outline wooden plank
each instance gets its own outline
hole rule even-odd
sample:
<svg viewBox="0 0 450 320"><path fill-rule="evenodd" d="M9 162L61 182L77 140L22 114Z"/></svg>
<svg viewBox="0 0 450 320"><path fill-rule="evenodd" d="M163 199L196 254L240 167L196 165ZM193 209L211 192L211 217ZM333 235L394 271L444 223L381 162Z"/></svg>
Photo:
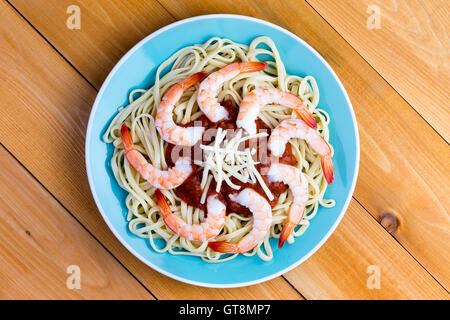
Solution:
<svg viewBox="0 0 450 320"><path fill-rule="evenodd" d="M450 205L449 189L442 186L442 182L450 179L448 168L450 157L448 145L442 139L364 59L347 43L305 2L293 0L279 1L248 1L242 7L237 7L233 1L214 2L163 0L159 1L178 19L209 13L238 13L258 17L279 25L295 33L311 45L328 61L343 83L352 101L359 127L361 146L361 157L359 174L355 197L371 214L385 226L389 225L389 217L393 217L399 228L389 229L392 235L446 288L450 287L449 255L450 249L450 221L447 209Z"/></svg>
<svg viewBox="0 0 450 320"><path fill-rule="evenodd" d="M323 247L311 258L297 268L284 275L294 286L300 290L307 299L381 299L385 300L398 299L449 299L448 293L440 286L436 286L435 280L423 269L418 267L418 263L391 237L386 237L384 229L377 224L356 201L352 201L342 221L337 230ZM375 284L379 280L379 287Z"/></svg>
<svg viewBox="0 0 450 320"><path fill-rule="evenodd" d="M4 148L0 147L0 218L0 299L153 299L152 295L135 279L95 240L82 227L76 220L66 214L65 210L20 165ZM67 268L74 265L78 267L80 272L80 289L70 289L65 285L68 278Z"/></svg>
<svg viewBox="0 0 450 320"><path fill-rule="evenodd" d="M420 1L408 0L399 1L347 0L341 1L307 0L310 5L336 29L338 33L356 49L364 58L373 67L417 110L448 142L450 137L450 114L449 110L450 98L448 90L450 81L450 44L448 40L450 2L445 0ZM380 10L379 29L367 29L367 21L371 15L373 20L377 14L368 6L375 6Z"/></svg>
<svg viewBox="0 0 450 320"><path fill-rule="evenodd" d="M0 82L0 94L8 108L1 108L0 117L2 124L0 140L61 202L91 232L158 298L165 299L302 299L284 278L278 278L260 285L244 288L218 290L191 286L167 278L142 263L128 252L112 234L100 216L91 197L84 166L84 136L89 113L96 91L75 71L7 4L0 1L0 72L6 76L5 81Z"/></svg>
<svg viewBox="0 0 450 320"><path fill-rule="evenodd" d="M98 89L109 72L118 60L136 43L150 33L173 21L173 19L157 1L114 1L104 0L100 1L54 0L50 1L34 0L21 0L17 1L9 1L29 20L32 25L38 26L40 31L57 49L63 55ZM74 4L80 8L80 29L70 29L66 27L67 20L71 14L67 13L67 9Z"/></svg>
<svg viewBox="0 0 450 320"><path fill-rule="evenodd" d="M416 142L417 137L414 132L424 131L426 135L423 139L428 139L433 146L443 150L441 140L381 78L342 40L336 40L339 36L331 31L329 27L321 19L317 20L317 16L309 6L299 4L299 11L305 11L310 19L302 22L297 22L294 14L283 14L266 17L264 11L246 12L272 21L281 25L285 24L282 19L287 16L289 25L295 27L295 31L317 48L321 45L319 50L333 65L343 80L348 89L357 110L360 123L362 118L363 126L370 132L362 131L363 157L361 179L363 187L358 187L358 190L367 190L366 194L360 191L361 198L367 202L368 197L378 205L377 195L384 190L386 181L390 180L390 175L383 166L379 167L373 159L380 160L376 157L387 157L387 162L395 171L406 162L408 165L405 174L410 174L415 168L410 165L414 163L412 155L404 160L398 159L397 155L388 144L389 139L383 140L392 133L393 129L387 128L387 133L379 138L380 133L377 125L372 123L376 117L367 113L361 106L370 105L378 114L389 113L385 117L392 118L392 127L401 128L401 133L408 143L416 147L422 141ZM27 160L27 166L36 173L43 182L74 212L82 212L86 207L85 201L80 201L83 191L74 190L73 184L79 180L80 172L78 161L66 163L52 159L51 169L42 170L42 163L36 163L41 160L33 157L33 161ZM84 128L85 119L77 119L77 115L72 108L64 108L67 101L59 105L43 106L42 114L46 114L57 108L65 110L65 116L70 118L75 115L76 121L69 126L59 126L61 131L60 135L53 138L54 149L61 148L69 159L80 159L80 155L74 153L71 149L77 149L81 142L77 141L78 137L71 135L65 139L60 138L75 130L79 130L76 124ZM213 4L190 2L189 7L180 2L176 2L169 5L177 18L203 13L224 12L237 12L231 2L219 3L215 9ZM352 265L348 265L342 260L340 265L331 267L326 263L321 266L324 274L328 274L330 281L341 283L339 288L342 297L348 295L361 296L360 292L353 292L354 288L351 284L339 282L340 279L345 279L348 272L359 273L359 269L352 269ZM400 182L394 180L394 185L386 191L385 196L380 201L380 207L372 211L375 216L384 212L389 205L407 215L409 207L401 207L395 197L405 189ZM327 285L318 283L318 287L310 286L305 289L312 290L304 293L311 297L318 296L320 292L327 292ZM15 139L10 138L9 143L19 157L24 158L27 153L25 146L15 146ZM54 170L55 167L63 169L67 174L54 181L49 177L48 170ZM49 142L41 141L44 145L38 144L40 150L36 150L36 154L45 153L50 159L52 154L45 145L49 146ZM419 265L408 262L408 266L403 266L401 260L397 267L399 271L413 269L422 270ZM400 109L400 114L391 114L391 110L384 107L387 101L393 101L395 106ZM53 130L44 126L39 128L39 136L47 137ZM354 252L367 261L371 260L374 255L368 252ZM32 119L26 118L22 120L28 122L21 125L24 129L28 127L40 117L38 115ZM80 109L86 109L78 94L77 102L73 102L66 98L69 104L74 103ZM407 219L408 223L402 222L402 232L405 228L410 231L409 220L415 226L414 216ZM363 236L357 233L345 237L352 238L356 242L364 242ZM429 161L427 152L421 152L419 156L419 164ZM376 239L379 235L377 229L370 230L374 227L368 227L368 237L372 236ZM407 128L403 128L402 115L411 123L411 131ZM432 291L428 286L430 296L440 286L431 280ZM271 7L268 3L269 12L287 11L283 8ZM12 115L10 119L18 119L23 112L19 112L23 106L16 106L19 114ZM431 247L433 254L442 255L438 245ZM339 54L342 49L346 58L350 58L353 63L348 65L343 57ZM389 154L379 153L380 148L377 144L384 148L388 146ZM407 240L417 244L414 232L409 232L413 237ZM403 294L400 289L395 290L390 296ZM331 249L344 253L342 246L338 246ZM186 15L177 14L178 6L183 9ZM444 239L437 239L439 245L446 246ZM432 241L425 241L424 247L428 249ZM402 145L397 138L394 142L395 147ZM85 193L84 198L88 193L87 186L81 186ZM412 292L411 295L422 296L423 292ZM50 4L48 10L55 10L55 3ZM33 139L33 135L28 134L25 141ZM267 6L248 6L252 8L259 8ZM425 230L428 236L433 230ZM96 39L96 34L91 34L92 39ZM410 201L413 193L406 198ZM314 278L310 278L310 283L314 283ZM327 45L328 37L332 43ZM428 194L426 198L435 199ZM323 32L322 38L316 38ZM384 235L385 240L390 238L385 234ZM419 181L419 189L423 184ZM353 250L349 245L347 250ZM399 149L404 152L405 147ZM423 271L416 271L422 275ZM307 31L312 33L301 34ZM372 142L369 146L366 141ZM62 120L54 120L58 123ZM334 297L340 297L337 293ZM377 148L373 149L374 143ZM33 99L26 99L27 102ZM374 170L373 175L370 170ZM441 270L445 269L441 265ZM371 296L368 292L367 297Z"/></svg>

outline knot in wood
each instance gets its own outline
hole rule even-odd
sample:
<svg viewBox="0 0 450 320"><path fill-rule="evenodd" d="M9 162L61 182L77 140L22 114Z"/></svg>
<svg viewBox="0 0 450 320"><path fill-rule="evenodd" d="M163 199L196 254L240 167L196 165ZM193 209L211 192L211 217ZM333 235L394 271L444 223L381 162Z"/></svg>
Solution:
<svg viewBox="0 0 450 320"><path fill-rule="evenodd" d="M385 213L381 215L381 217L380 224L390 233L392 233L396 231L398 229L399 223L398 219L394 214L390 213Z"/></svg>

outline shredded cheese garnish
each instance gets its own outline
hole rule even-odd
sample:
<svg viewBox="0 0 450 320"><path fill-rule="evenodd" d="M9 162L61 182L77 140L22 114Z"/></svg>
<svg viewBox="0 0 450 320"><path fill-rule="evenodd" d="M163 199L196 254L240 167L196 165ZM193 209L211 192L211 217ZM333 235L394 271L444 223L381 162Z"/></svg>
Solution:
<svg viewBox="0 0 450 320"><path fill-rule="evenodd" d="M202 187L203 188L203 192L201 196L200 203L203 204L205 203L207 193L211 182L213 177L212 175L208 175L207 178L206 182L206 186Z"/></svg>
<svg viewBox="0 0 450 320"><path fill-rule="evenodd" d="M195 164L204 168L201 184L203 191L201 202L203 204L212 178L216 180L216 192L220 191L223 182L235 190L240 190L242 187L232 182L230 178L233 177L244 183L259 183L269 199L273 201L274 197L255 166L260 163L253 160L253 156L256 152L256 148L243 148L243 142L252 139L268 136L266 132L242 137L242 130L238 130L236 134L229 139L225 139L227 135L227 131L219 128L216 135L215 141L209 145L199 145L204 153L204 161L194 160Z"/></svg>

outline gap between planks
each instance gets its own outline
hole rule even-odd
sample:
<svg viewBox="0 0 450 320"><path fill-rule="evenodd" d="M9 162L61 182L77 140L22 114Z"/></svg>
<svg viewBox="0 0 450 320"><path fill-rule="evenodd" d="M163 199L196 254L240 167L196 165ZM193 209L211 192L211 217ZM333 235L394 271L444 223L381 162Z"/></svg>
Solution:
<svg viewBox="0 0 450 320"><path fill-rule="evenodd" d="M74 219L97 243L115 260L117 261L119 265L135 279L154 299L158 300L158 298L129 270L102 242L88 229L81 223L78 218L71 213L69 209L64 206L54 194L43 185L41 181L34 176L17 157L0 142L0 148L7 152L26 173L43 188L43 190L51 196L51 198L55 200L62 209L68 213L70 217Z"/></svg>
<svg viewBox="0 0 450 320"><path fill-rule="evenodd" d="M310 4L309 0L304 0L307 4L315 13L321 20L325 21L328 26L339 36L341 40L351 47L352 50L376 73L382 78L384 82L388 84L388 85L417 115L445 142L448 143L445 139L430 123L424 116L409 103L404 96L400 94L396 88L389 82L387 80L372 64L368 62L366 58L359 52L355 48L350 42L345 39L343 35L337 31L331 23L327 20ZM381 225L381 222L377 220L375 216L371 214L369 210L353 195L351 200L354 200L363 208L365 212L375 220L380 227L396 241L400 246L406 252L445 290L447 291L443 283L437 280L437 278L429 271L425 267L410 251L405 248L405 247L394 235ZM177 21L179 20L164 4L159 1L161 0L156 0L173 19Z"/></svg>
<svg viewBox="0 0 450 320"><path fill-rule="evenodd" d="M6 228L2 234L3 242L7 246L2 248L2 266L7 269L0 269L5 291L0 290L0 295L5 299L17 298L22 299L78 299L83 298L112 299L116 298L155 299L153 295L128 271L105 250L101 243L90 238L82 224L63 213L57 214L65 209L11 153L0 143L0 158L3 170L0 176L0 183L4 188L0 198L1 208L10 212L1 221L2 228ZM81 286L73 292L67 284L65 268L71 265L78 266L82 277ZM79 246L76 239L82 236L87 239ZM119 294L124 285L129 290ZM30 187L24 189L23 184ZM23 209L28 213L24 216ZM36 207L37 202L40 206ZM10 241L6 242L11 237Z"/></svg>
<svg viewBox="0 0 450 320"><path fill-rule="evenodd" d="M321 17L341 38L344 41L371 67L397 94L402 98L404 102L410 106L423 121L427 123L444 142L448 143L441 133L433 126L431 124L417 109L413 107L409 101L384 77L366 58L346 39L344 37L329 21L325 19L308 0L304 0L314 11L317 15Z"/></svg>
<svg viewBox="0 0 450 320"><path fill-rule="evenodd" d="M65 211L81 225L107 252L128 272L156 299L158 299L133 273L108 249L106 247L102 242L98 239L72 214L70 210L63 205L56 196L45 187L14 155L0 142L0 144L38 183L63 207ZM33 25L32 25L30 21L25 17L7 0L5 0L33 29L38 35L46 41L46 43L50 45L71 67L74 70L97 92L99 91L73 64ZM284 279L302 298L306 300L306 298L290 281L286 279L284 275L279 276ZM166 9L162 6L168 13L170 15L177 21Z"/></svg>
<svg viewBox="0 0 450 320"><path fill-rule="evenodd" d="M64 58L63 59L71 65L73 69L77 72L97 91L97 89L78 71L78 69L73 66L58 50L56 50L56 48L35 28L34 27L26 18L25 19L21 13L16 10L33 28L43 39L45 39L46 42L50 44L52 48L57 51L60 56ZM163 6L166 11L173 17L173 15ZM363 207L366 212L368 212L366 208L364 207ZM394 240L395 238L398 243L398 241L394 236ZM11 3L10 5L12 6ZM348 43L347 40L346 42ZM374 217L373 218L376 220ZM414 257L413 258L416 260ZM290 284L292 285L291 282ZM344 40L345 42L345 39ZM408 253L409 255L409 252Z"/></svg>

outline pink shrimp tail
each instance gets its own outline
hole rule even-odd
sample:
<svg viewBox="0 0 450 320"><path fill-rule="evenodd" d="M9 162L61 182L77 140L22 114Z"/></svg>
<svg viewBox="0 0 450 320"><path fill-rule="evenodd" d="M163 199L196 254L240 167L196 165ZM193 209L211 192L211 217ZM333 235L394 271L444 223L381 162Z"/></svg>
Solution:
<svg viewBox="0 0 450 320"><path fill-rule="evenodd" d="M310 127L314 129L317 129L317 124L313 116L306 107L302 107L298 109L296 109L296 111L302 120Z"/></svg>
<svg viewBox="0 0 450 320"><path fill-rule="evenodd" d="M121 136L123 145L126 152L130 151L130 150L134 149L134 145L132 137L130 132L126 124L124 123L121 128Z"/></svg>
<svg viewBox="0 0 450 320"><path fill-rule="evenodd" d="M172 213L172 212L164 196L160 190L156 188L155 193L155 194L160 212L162 214L164 222L165 222L167 227L175 233L177 233L178 232L174 230L170 227L170 223L166 223L169 221L166 221Z"/></svg>
<svg viewBox="0 0 450 320"><path fill-rule="evenodd" d="M241 63L240 66L241 72L254 72L263 70L267 68L268 66L268 64L264 62L243 62L245 63Z"/></svg>
<svg viewBox="0 0 450 320"><path fill-rule="evenodd" d="M329 185L333 182L334 178L334 169L332 159L330 154L327 154L321 158L322 169L326 180Z"/></svg>
<svg viewBox="0 0 450 320"><path fill-rule="evenodd" d="M183 89L187 89L191 87L202 80L202 79L206 77L207 73L203 71L193 74L180 82L181 85Z"/></svg>
<svg viewBox="0 0 450 320"><path fill-rule="evenodd" d="M223 241L216 241L214 242L209 242L208 245L211 249L217 252L226 253L238 253L238 248L237 244L231 242Z"/></svg>
<svg viewBox="0 0 450 320"><path fill-rule="evenodd" d="M158 206L163 217L164 218L165 218L169 215L172 214L171 210L164 196L160 190L158 189L155 190L155 195L157 200Z"/></svg>
<svg viewBox="0 0 450 320"><path fill-rule="evenodd" d="M285 242L289 236L292 232L296 225L294 223L290 222L286 222L284 226L283 227L279 240L278 245L279 248L282 248Z"/></svg>

